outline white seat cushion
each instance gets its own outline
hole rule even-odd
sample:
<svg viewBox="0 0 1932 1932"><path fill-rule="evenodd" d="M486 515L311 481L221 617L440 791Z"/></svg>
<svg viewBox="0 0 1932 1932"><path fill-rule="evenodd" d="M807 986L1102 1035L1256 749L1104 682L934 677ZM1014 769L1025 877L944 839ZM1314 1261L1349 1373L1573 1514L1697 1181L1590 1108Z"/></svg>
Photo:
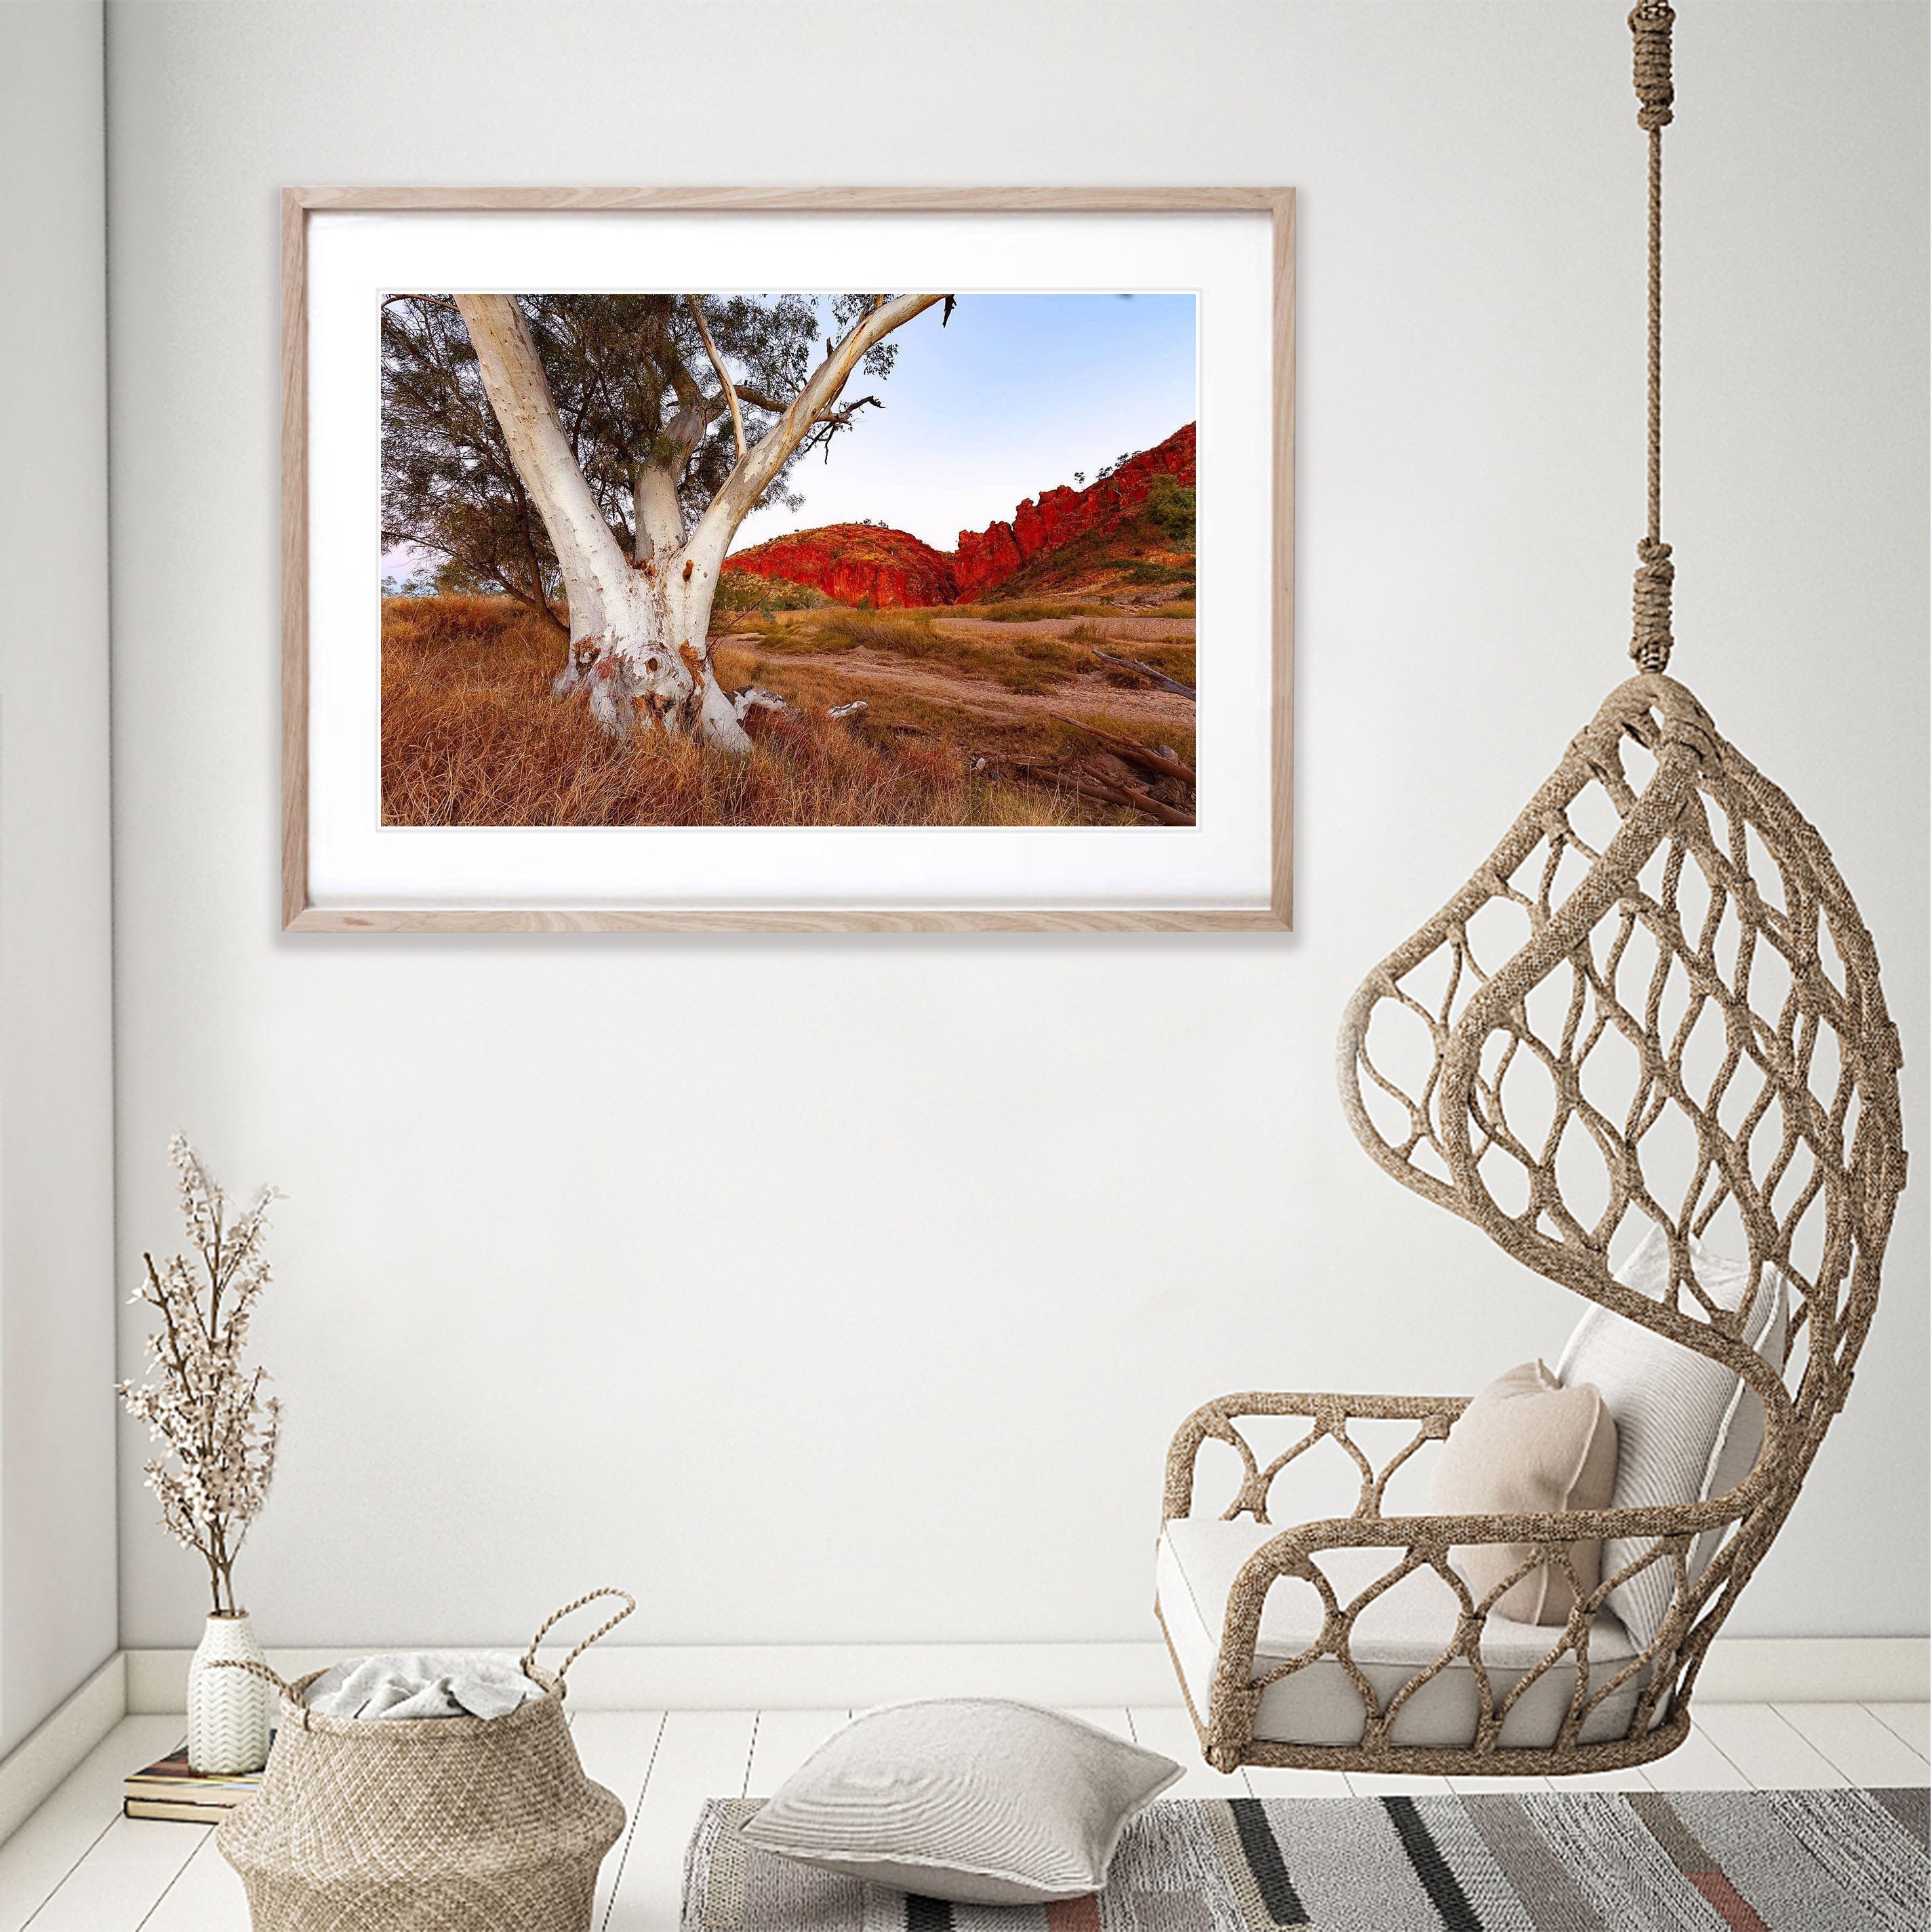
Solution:
<svg viewBox="0 0 1932 1932"><path fill-rule="evenodd" d="M1169 1521L1161 1535L1157 1562L1157 1606L1194 1708L1205 1721L1228 1596L1249 1556L1281 1531L1244 1518L1233 1522L1192 1518ZM1366 1608L1354 1624L1349 1651L1384 1706L1409 1678L1442 1654L1453 1640L1460 1609L1454 1591L1431 1569L1413 1572ZM1360 1695L1334 1658L1326 1658L1269 1686L1260 1701L1256 1738L1310 1745L1354 1745L1363 1738L1366 1716ZM1460 1658L1405 1703L1391 1730L1391 1743L1402 1747L1455 1747L1473 1743L1480 1710L1476 1683L1469 1664ZM1306 1650L1320 1636L1322 1600L1312 1586L1284 1578L1273 1586L1264 1605L1256 1653L1256 1676ZM1574 1659L1566 1655L1526 1691L1503 1724L1504 1748L1548 1748L1555 1743L1576 1684ZM1497 1701L1562 1639L1558 1629L1513 1622L1492 1614L1486 1619L1480 1652ZM1323 1550L1315 1560L1343 1605L1396 1564L1400 1551L1376 1548ZM1600 1688L1636 1653L1620 1622L1606 1611L1596 1617L1590 1638L1592 1690ZM1585 1743L1615 1738L1628 1729L1645 1673L1635 1673L1594 1712L1580 1733Z"/></svg>

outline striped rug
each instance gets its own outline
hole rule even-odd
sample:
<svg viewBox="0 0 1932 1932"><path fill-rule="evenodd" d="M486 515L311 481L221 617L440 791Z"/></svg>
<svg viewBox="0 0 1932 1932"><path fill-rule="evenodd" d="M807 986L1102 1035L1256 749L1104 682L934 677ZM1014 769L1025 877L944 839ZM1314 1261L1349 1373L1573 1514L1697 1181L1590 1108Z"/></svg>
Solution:
<svg viewBox="0 0 1932 1932"><path fill-rule="evenodd" d="M1920 1790L1628 1792L1593 1791L1498 1796L1163 1801L1152 1806L1122 1840L1104 1894L1067 1904L1023 1908L952 1905L876 1888L796 1864L748 1845L734 1828L758 1808L758 1801L711 1800L686 1856L683 1932L1271 1932L1271 1928L1310 1928L1310 1932L1928 1932L1927 1791Z"/></svg>

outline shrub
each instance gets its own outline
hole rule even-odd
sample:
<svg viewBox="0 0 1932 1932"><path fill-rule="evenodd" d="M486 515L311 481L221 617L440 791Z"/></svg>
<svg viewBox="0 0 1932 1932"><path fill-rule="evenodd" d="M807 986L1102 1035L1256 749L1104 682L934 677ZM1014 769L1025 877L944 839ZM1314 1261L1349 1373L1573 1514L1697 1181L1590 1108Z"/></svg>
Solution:
<svg viewBox="0 0 1932 1932"><path fill-rule="evenodd" d="M722 574L713 602L713 613L731 616L742 613L768 615L775 611L818 608L832 605L836 601L814 587L778 578L768 578L753 572L730 568L728 565Z"/></svg>
<svg viewBox="0 0 1932 1932"><path fill-rule="evenodd" d="M855 609L836 608L813 625L811 635L823 646L841 650L862 647L914 656L927 655L937 643L932 616L926 610L880 614L862 606Z"/></svg>
<svg viewBox="0 0 1932 1932"><path fill-rule="evenodd" d="M1078 664L1081 654L1066 643L1052 637L1030 638L1019 639L1012 646L1017 655L1036 663L1066 669Z"/></svg>
<svg viewBox="0 0 1932 1932"><path fill-rule="evenodd" d="M1192 544L1196 537L1196 493L1193 488L1183 484L1169 472L1156 472L1150 479L1145 513L1150 521L1177 543Z"/></svg>

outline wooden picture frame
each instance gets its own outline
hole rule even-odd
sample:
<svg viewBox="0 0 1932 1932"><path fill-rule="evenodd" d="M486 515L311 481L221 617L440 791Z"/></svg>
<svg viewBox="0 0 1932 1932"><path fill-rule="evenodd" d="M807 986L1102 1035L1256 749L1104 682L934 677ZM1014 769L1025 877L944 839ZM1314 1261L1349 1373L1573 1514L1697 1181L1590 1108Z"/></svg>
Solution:
<svg viewBox="0 0 1932 1932"><path fill-rule="evenodd" d="M282 614L283 720L282 926L289 932L674 931L1287 931L1292 916L1294 488L1294 190L1282 188L918 189L296 188L282 194ZM1252 545L1264 554L1268 586L1255 602L1267 634L1246 640L1267 691L1265 742L1252 725L1266 797L1252 801L1244 852L1266 854L1251 890L1222 902L1180 894L1168 902L819 904L811 895L741 904L654 902L647 894L617 902L563 892L503 901L434 895L416 902L313 889L312 799L317 718L311 700L317 652L333 644L313 634L311 416L311 224L330 215L604 214L610 212L692 217L1029 218L1042 216L1248 217L1267 222L1265 343L1271 393L1265 410L1266 530ZM474 834L458 828L412 834L459 839Z"/></svg>

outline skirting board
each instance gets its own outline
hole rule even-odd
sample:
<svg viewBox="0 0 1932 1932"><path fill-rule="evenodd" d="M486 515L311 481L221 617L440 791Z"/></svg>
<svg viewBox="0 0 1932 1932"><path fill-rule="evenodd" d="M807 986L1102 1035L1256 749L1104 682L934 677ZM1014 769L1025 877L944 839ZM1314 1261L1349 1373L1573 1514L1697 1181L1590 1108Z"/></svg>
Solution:
<svg viewBox="0 0 1932 1932"><path fill-rule="evenodd" d="M572 1671L572 1700L578 1709L854 1708L929 1696L996 1696L1072 1708L1174 1702L1176 1688L1163 1646L1116 1644L615 1647L587 1654ZM1926 1702L1932 1689L1928 1640L1910 1638L1770 1639L1718 1639L1700 1678L1699 1695L1708 1702ZM126 1714L166 1714L184 1711L189 1650L124 1651L107 1661L0 1765L0 1840L4 1840ZM290 1678L358 1652L347 1645L338 1650L271 1652L273 1665ZM542 1654L554 1666L562 1651Z"/></svg>
<svg viewBox="0 0 1932 1932"><path fill-rule="evenodd" d="M853 1708L934 1696L1000 1696L1068 1708L1176 1702L1179 1694L1164 1645L1152 1643L604 1647L585 1654L570 1672L572 1705L584 1710L686 1708L755 1709ZM1920 1638L1718 1639L1698 1681L1697 1696L1710 1702L1924 1701L1932 1692L1932 1644ZM138 1714L184 1710L188 1650L126 1652L128 1710ZM270 1663L290 1678L360 1652L349 1646L339 1651L270 1651ZM566 1653L544 1652L541 1660L554 1667Z"/></svg>
<svg viewBox="0 0 1932 1932"><path fill-rule="evenodd" d="M0 1763L0 1840L4 1840L54 1791L127 1714L125 1652L112 1656Z"/></svg>

